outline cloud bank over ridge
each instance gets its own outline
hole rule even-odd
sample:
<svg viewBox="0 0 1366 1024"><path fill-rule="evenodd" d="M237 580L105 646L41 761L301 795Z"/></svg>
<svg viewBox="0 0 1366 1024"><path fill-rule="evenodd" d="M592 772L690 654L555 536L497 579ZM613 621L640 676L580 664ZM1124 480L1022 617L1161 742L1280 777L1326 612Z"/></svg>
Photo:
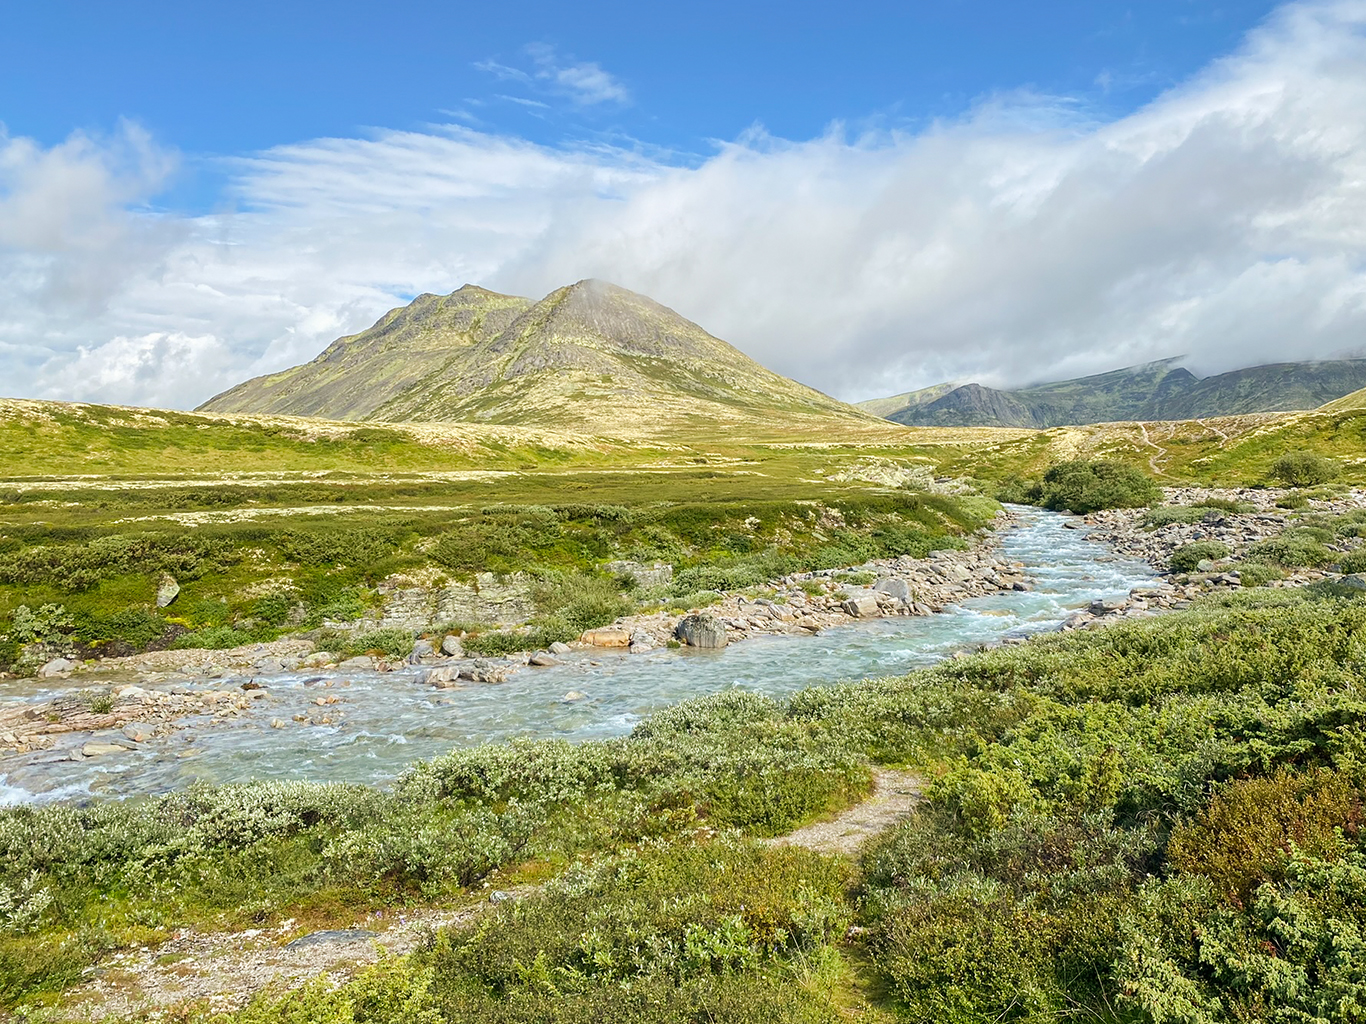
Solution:
<svg viewBox="0 0 1366 1024"><path fill-rule="evenodd" d="M580 277L602 277L653 296L778 371L850 400L966 376L1006 386L1070 376L1185 352L1195 372L1366 351L1366 71L1366 0L1285 6L1237 51L1135 113L1114 121L1092 119L1065 98L1004 95L918 133L851 134L838 125L816 140L789 141L756 130L691 163L633 145L594 142L554 148L452 126L303 142L228 161L230 190L215 213L183 217L152 206L177 168L178 155L129 124L102 140L79 134L51 149L0 134L0 378L11 395L189 407L245 377L307 360L337 335L361 329L420 291L449 291L467 281L535 297Z"/></svg>

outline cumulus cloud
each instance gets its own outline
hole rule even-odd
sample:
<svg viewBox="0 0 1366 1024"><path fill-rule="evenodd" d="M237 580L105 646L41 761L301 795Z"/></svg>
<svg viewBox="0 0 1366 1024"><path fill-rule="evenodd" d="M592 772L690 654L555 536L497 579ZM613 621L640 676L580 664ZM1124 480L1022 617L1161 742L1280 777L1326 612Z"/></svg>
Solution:
<svg viewBox="0 0 1366 1024"><path fill-rule="evenodd" d="M1006 386L1087 373L1184 352L1198 373L1269 361L1359 354L1366 343L1366 43L1366 1L1288 5L1250 35L1240 49L1130 116L1099 122L1070 98L1004 94L917 134L850 135L837 125L815 140L777 140L757 130L686 166L633 148L597 144L555 148L457 127L300 142L230 162L232 188L214 215L176 218L147 209L175 159L128 126L109 141L77 137L54 149L0 136L0 361L11 394L192 405L245 377L310 358L333 337L362 328L418 291L448 291L467 281L534 296L581 277L603 277L654 296L775 369L851 400L963 377ZM523 76L568 67L551 52ZM62 170L48 184L43 164Z"/></svg>

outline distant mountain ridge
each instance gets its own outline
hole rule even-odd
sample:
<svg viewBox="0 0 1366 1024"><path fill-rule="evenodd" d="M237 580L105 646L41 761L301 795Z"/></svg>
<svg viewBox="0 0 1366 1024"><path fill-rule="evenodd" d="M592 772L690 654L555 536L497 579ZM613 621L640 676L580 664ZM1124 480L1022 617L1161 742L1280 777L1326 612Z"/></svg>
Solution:
<svg viewBox="0 0 1366 1024"><path fill-rule="evenodd" d="M979 384L939 385L895 397L858 403L859 407L898 423L914 426L994 426L1040 428L1107 422L1198 419L1217 416L1313 409L1366 387L1366 359L1264 364L1200 379L1179 365L1175 357L1081 378L1010 390L992 389Z"/></svg>
<svg viewBox="0 0 1366 1024"><path fill-rule="evenodd" d="M407 306L392 310L368 330L336 340L311 362L244 382L201 405L200 412L263 413L387 421L464 421L530 425L595 434L631 434L734 427L763 432L885 428L885 421L771 371L682 316L648 298L606 282L587 280L556 290L539 301L496 293L468 285L446 296L421 295Z"/></svg>

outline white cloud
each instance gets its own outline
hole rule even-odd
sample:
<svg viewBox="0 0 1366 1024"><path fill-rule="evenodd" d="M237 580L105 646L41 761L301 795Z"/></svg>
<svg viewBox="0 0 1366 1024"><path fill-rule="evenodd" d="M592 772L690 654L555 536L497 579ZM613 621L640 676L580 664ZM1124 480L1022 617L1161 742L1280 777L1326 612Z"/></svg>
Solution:
<svg viewBox="0 0 1366 1024"><path fill-rule="evenodd" d="M515 82L546 95L563 97L584 108L602 104L624 105L630 101L629 91L623 83L595 62L577 62L560 54L555 47L545 43L532 43L523 48L532 63L529 71L490 60L476 62L475 67L504 81ZM518 97L502 96L505 101L543 108L549 104Z"/></svg>
<svg viewBox="0 0 1366 1024"><path fill-rule="evenodd" d="M220 213L181 219L145 209L174 166L174 157L129 126L108 141L76 136L57 148L0 136L0 369L7 393L190 406L246 376L299 362L419 291L447 291L467 281L535 296L580 277L600 276L655 296L772 367L848 399L965 377L1007 384L1092 372L1184 352L1198 371L1359 351L1366 342L1366 50L1366 1L1287 6L1233 54L1131 116L1095 124L1068 98L1003 96L921 133L850 137L840 128L799 143L753 132L688 168L624 147L551 148L458 127L301 142L231 162L233 185ZM554 82L587 96L610 87L585 74ZM566 70L552 52L526 76Z"/></svg>

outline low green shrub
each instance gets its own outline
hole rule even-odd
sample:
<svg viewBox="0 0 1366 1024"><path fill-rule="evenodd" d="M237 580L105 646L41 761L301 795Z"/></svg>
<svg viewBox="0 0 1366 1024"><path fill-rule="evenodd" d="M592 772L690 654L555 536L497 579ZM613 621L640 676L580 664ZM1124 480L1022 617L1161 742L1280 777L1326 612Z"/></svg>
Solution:
<svg viewBox="0 0 1366 1024"><path fill-rule="evenodd" d="M1263 882L1283 883L1295 855L1332 860L1345 854L1366 823L1366 814L1357 780L1329 771L1294 773L1283 767L1270 777L1242 779L1225 784L1195 817L1178 822L1167 846L1167 858L1173 869L1210 878L1218 892L1232 894L1245 901Z"/></svg>
<svg viewBox="0 0 1366 1024"><path fill-rule="evenodd" d="M1284 530L1279 536L1259 541L1250 546L1243 556L1245 561L1266 563L1287 568L1313 568L1324 565L1333 560L1334 553L1314 536L1305 531L1293 529Z"/></svg>
<svg viewBox="0 0 1366 1024"><path fill-rule="evenodd" d="M1244 587L1264 587L1274 580L1283 578L1284 573L1272 565L1256 562L1240 562L1232 568L1239 573L1240 585Z"/></svg>
<svg viewBox="0 0 1366 1024"><path fill-rule="evenodd" d="M1274 461L1269 470L1269 477L1291 487L1300 487L1324 484L1333 479L1340 473L1342 467L1334 460L1309 451L1297 451L1284 454Z"/></svg>
<svg viewBox="0 0 1366 1024"><path fill-rule="evenodd" d="M1175 572L1194 572L1202 560L1218 561L1228 557L1230 553L1228 546L1218 541L1197 541L1177 547L1170 557L1170 567Z"/></svg>
<svg viewBox="0 0 1366 1024"><path fill-rule="evenodd" d="M704 608L720 602L723 598L722 594L713 590L701 590L668 600L666 607L672 611L686 611L697 608Z"/></svg>
<svg viewBox="0 0 1366 1024"><path fill-rule="evenodd" d="M1350 552L1340 558L1338 564L1339 571L1345 574L1357 574L1366 572L1366 546Z"/></svg>

